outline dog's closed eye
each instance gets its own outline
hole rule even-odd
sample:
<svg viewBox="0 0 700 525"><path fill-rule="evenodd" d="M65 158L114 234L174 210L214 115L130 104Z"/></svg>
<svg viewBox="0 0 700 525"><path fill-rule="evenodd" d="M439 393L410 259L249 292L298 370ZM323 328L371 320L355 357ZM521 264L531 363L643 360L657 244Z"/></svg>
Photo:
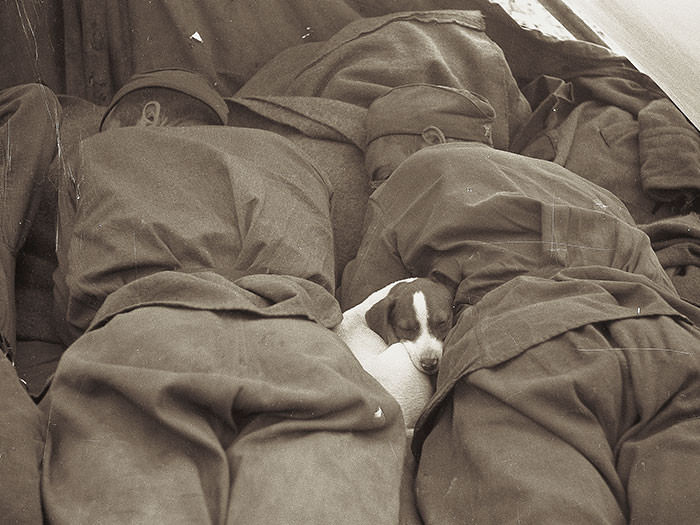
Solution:
<svg viewBox="0 0 700 525"><path fill-rule="evenodd" d="M410 331L413 330L417 330L419 327L419 323L413 320L401 320L396 323L398 328L402 330Z"/></svg>
<svg viewBox="0 0 700 525"><path fill-rule="evenodd" d="M411 339L417 335L419 330L420 330L420 326L418 322L414 320L400 320L396 322L395 331L396 335L399 340L406 339Z"/></svg>
<svg viewBox="0 0 700 525"><path fill-rule="evenodd" d="M409 282L401 282L392 287L384 298L375 303L366 313L366 319L368 326L382 337L388 345L401 341L417 369L432 375L437 372L442 354L443 341L451 327L452 311L451 313L452 300L451 291L439 284L424 278L418 278Z"/></svg>
<svg viewBox="0 0 700 525"><path fill-rule="evenodd" d="M437 317L430 319L430 325L431 329L439 339L444 339L451 327L452 321L451 317L445 315L441 315Z"/></svg>

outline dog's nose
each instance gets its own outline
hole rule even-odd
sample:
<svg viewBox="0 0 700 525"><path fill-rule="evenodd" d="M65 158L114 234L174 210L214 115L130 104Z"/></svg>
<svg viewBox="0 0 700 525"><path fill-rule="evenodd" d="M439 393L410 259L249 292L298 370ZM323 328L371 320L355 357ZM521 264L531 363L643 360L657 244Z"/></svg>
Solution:
<svg viewBox="0 0 700 525"><path fill-rule="evenodd" d="M437 369L438 365L438 361L439 361L437 357L422 357L420 360L420 364L424 371L428 373L434 373Z"/></svg>

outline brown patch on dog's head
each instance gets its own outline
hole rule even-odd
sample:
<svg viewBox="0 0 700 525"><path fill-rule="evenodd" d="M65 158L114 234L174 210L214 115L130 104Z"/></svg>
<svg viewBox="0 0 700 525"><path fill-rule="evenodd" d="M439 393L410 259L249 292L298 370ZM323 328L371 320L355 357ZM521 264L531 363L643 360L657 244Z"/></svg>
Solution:
<svg viewBox="0 0 700 525"><path fill-rule="evenodd" d="M417 337L420 330L420 323L416 316L414 304L414 296L416 292L420 292L424 295L428 311L428 324L430 332L438 339L444 340L452 324L452 307L453 295L451 290L444 285L427 278L417 278L412 281L398 283L388 292L387 296L376 303L366 312L365 317L368 327L380 335L388 345L401 341L413 340Z"/></svg>
<svg viewBox="0 0 700 525"><path fill-rule="evenodd" d="M396 303L396 297L395 290L404 286L409 283L397 283L389 292L386 296L374 304L365 314L365 319L369 328L378 334L388 346L399 341L393 325L393 313Z"/></svg>

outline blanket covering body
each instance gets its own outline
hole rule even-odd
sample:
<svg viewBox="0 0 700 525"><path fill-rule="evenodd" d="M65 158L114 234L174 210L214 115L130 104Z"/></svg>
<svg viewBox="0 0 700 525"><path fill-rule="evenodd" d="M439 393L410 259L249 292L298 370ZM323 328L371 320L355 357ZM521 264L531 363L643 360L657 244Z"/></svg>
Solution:
<svg viewBox="0 0 700 525"><path fill-rule="evenodd" d="M341 101L365 108L391 88L404 84L422 82L443 85L472 91L488 99L496 112L493 130L494 146L506 150L511 139L530 114L529 104L521 93L501 50L486 34L483 19L478 11L437 11L396 13L382 17L359 20L348 25L319 47L295 47L281 53L262 68L235 94L239 97L294 96L323 98Z"/></svg>
<svg viewBox="0 0 700 525"><path fill-rule="evenodd" d="M635 220L651 238L653 248L682 298L700 305L700 260L696 243L700 235L700 134L664 94L646 85L642 79L614 69L574 74L566 80L545 75L532 82L523 90L535 111L512 144L513 151L534 157L552 161L609 190L622 200Z"/></svg>
<svg viewBox="0 0 700 525"><path fill-rule="evenodd" d="M315 283L332 293L335 283L329 208L331 190L325 178L284 138L266 131L205 125L199 128L127 129L101 134L82 141L78 166L63 178L59 206L58 268L54 281L59 315L67 320L67 343L85 330L106 297L127 283L159 271L176 270L191 273L209 269L233 279L250 274L292 275Z"/></svg>
<svg viewBox="0 0 700 525"><path fill-rule="evenodd" d="M417 506L425 523L504 523L526 514L531 521L626 523L634 518L646 523L676 522L691 523L699 509L687 483L697 479L700 350L699 311L679 297L644 235L617 197L556 164L520 156L469 142L427 147L406 160L371 197L358 256L349 263L343 276L342 305L351 306L369 289L412 275L437 276L454 284L458 311L455 326L446 340L435 396L417 423L413 448L420 458L416 486Z"/></svg>
<svg viewBox="0 0 700 525"><path fill-rule="evenodd" d="M136 522L210 523L395 523L398 518L400 474L406 445L403 420L397 402L362 368L345 344L330 330L342 317L332 292L334 283L328 182L285 139L266 131L218 127L153 130L123 129L84 140L79 168L65 183L70 189L60 204L60 219L69 237L59 239L59 269L56 275L57 295L66 290L69 327L86 330L63 355L50 390L49 428L43 470L43 505L52 523Z"/></svg>
<svg viewBox="0 0 700 525"><path fill-rule="evenodd" d="M226 97L230 107L229 124L268 129L289 137L311 156L315 164L332 180L335 192L332 217L334 230L336 269L339 277L346 263L355 255L360 239L360 227L369 192L362 154L365 147L365 110L373 100L393 87L414 82L430 82L473 91L489 99L496 109L494 140L497 147L507 148L511 138L530 116L530 105L520 91L501 49L486 33L482 15L475 11L432 11L422 12L401 12L383 16L356 20L324 42L312 42L295 46L281 53L263 67L232 97Z"/></svg>

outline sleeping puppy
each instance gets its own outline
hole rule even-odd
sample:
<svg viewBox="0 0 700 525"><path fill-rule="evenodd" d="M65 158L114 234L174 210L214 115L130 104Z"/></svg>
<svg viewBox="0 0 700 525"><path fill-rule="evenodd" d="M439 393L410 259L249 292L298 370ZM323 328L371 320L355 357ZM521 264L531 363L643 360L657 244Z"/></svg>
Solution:
<svg viewBox="0 0 700 525"><path fill-rule="evenodd" d="M427 279L410 278L393 283L371 294L361 303L343 312L343 320L334 330L350 349L363 368L379 382L399 402L409 434L434 391L433 379L420 364L422 356L431 373L435 374L442 352L441 341L451 324L451 313L452 295L446 288ZM394 342L390 344L368 325L368 316L378 329L392 334ZM436 334L430 335L430 321L440 326ZM429 336L421 337L421 330L426 323ZM393 329L394 324L407 325L397 330ZM446 329L438 320L447 319ZM409 307L403 303L414 304L412 314ZM419 329L410 326L415 321ZM399 336L410 337L400 341ZM403 312L408 307L409 313ZM373 314L368 313L374 308Z"/></svg>
<svg viewBox="0 0 700 525"><path fill-rule="evenodd" d="M398 342L403 343L414 366L422 372L428 374L436 374L443 351L443 342L452 324L452 310L453 294L446 286L427 278L413 278L399 281L382 289L384 295L368 308L365 314L367 325L381 337L388 346Z"/></svg>

